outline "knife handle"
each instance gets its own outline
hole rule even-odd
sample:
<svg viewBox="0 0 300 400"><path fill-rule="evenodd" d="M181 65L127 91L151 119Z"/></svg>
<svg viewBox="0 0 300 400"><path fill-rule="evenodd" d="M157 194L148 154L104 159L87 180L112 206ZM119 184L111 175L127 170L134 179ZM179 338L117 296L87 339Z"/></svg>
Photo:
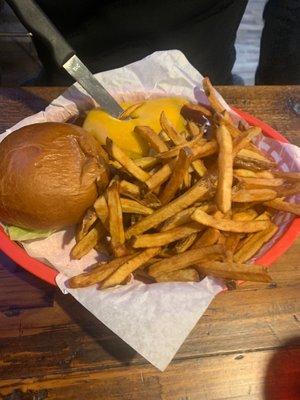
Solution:
<svg viewBox="0 0 300 400"><path fill-rule="evenodd" d="M6 0L9 4L26 28L34 35L39 37L51 50L54 58L57 64L62 67L65 62L73 56L75 52L48 18L37 4L32 0Z"/></svg>

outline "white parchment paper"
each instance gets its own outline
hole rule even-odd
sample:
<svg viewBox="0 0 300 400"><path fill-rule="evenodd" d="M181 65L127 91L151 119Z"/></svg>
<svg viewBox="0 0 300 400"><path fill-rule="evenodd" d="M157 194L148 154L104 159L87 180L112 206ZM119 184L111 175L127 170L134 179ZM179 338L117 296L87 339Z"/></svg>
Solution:
<svg viewBox="0 0 300 400"><path fill-rule="evenodd" d="M93 251L80 260L71 260L69 255L74 242L73 229L57 232L45 239L22 243L30 255L54 267L61 272L58 276L57 283L61 290L73 296L103 323L155 366L161 370L165 369L187 336L204 312L215 295L223 289L222 285L215 280L207 278L198 283L163 283L148 285L132 280L128 285L99 291L95 286L82 289L68 289L65 284L66 278L77 274L96 262L102 260L102 256ZM118 69L97 74L97 78L117 100L137 100L148 98L170 96L182 96L193 101L208 102L202 90L202 75L192 67L181 52L174 50L155 53L137 62ZM94 107L95 103L78 85L74 85L52 102L44 111L24 119L0 136L0 140L13 131L27 124L50 121L67 121ZM283 162L286 170L300 171L300 151L296 146L279 144L269 139L260 138L258 142L259 146ZM278 218L281 228L276 237L282 234L291 220L291 215L279 213ZM260 251L262 255L274 240ZM230 111L229 106L222 100L226 108Z"/></svg>

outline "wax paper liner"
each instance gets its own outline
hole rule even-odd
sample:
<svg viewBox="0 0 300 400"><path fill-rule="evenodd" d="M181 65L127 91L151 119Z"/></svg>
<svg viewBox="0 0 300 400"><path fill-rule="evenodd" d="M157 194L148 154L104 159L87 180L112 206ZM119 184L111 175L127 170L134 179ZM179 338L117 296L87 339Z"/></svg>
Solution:
<svg viewBox="0 0 300 400"><path fill-rule="evenodd" d="M198 283L160 283L148 285L132 280L128 285L99 291L96 286L80 289L68 289L65 285L66 278L77 274L104 257L92 251L81 260L71 260L69 254L74 242L74 230L59 231L45 239L22 243L29 254L56 268L60 273L57 278L57 283L63 292L68 292L110 329L160 370L165 369L187 336L204 312L215 295L223 289L222 283L208 277ZM97 79L103 84L118 101L170 96L183 96L193 101L208 102L202 90L202 75L192 67L182 53L176 50L155 53L137 62L116 70L104 72L96 75ZM76 83L50 104L44 111L23 120L0 136L0 140L14 130L28 124L49 121L72 121L80 114L94 107L95 103ZM283 170L300 171L300 151L296 146L278 143L271 139L261 137L257 142L258 146L268 153L279 162ZM263 254L285 230L292 218L291 214L277 213L276 222L281 227L276 235L260 252L258 256ZM224 106L238 118L220 96Z"/></svg>

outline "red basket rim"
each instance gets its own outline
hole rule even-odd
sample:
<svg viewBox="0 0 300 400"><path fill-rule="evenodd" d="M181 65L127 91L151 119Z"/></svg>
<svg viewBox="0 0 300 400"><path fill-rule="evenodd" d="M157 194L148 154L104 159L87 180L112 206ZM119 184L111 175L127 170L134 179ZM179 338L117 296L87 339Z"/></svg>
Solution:
<svg viewBox="0 0 300 400"><path fill-rule="evenodd" d="M24 249L15 242L12 242L0 226L0 250L4 253L20 266L37 277L53 285L56 285L56 277L59 273L51 267L29 256ZM269 266L289 248L300 233L300 218L298 217L293 220L285 233L263 256L256 260L256 263ZM265 135L275 139L283 143L289 143L289 141L282 135L274 129L264 122L241 110L233 108L233 110L243 118L251 125L259 126Z"/></svg>

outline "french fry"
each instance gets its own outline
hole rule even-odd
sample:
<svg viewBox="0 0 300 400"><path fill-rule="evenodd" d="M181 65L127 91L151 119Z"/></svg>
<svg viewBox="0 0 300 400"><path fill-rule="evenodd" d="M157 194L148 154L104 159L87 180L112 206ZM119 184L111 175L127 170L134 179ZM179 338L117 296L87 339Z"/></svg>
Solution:
<svg viewBox="0 0 300 400"><path fill-rule="evenodd" d="M225 115L229 115L228 114L222 115L225 113L215 113L213 117L214 122L218 125L224 124L230 133L232 137L232 138L236 138L240 136L241 135L241 131L236 127L233 124L230 117L230 121Z"/></svg>
<svg viewBox="0 0 300 400"><path fill-rule="evenodd" d="M107 227L108 225L108 208L106 199L104 195L102 195L98 197L94 204L94 208L97 215L101 222L102 222L103 226Z"/></svg>
<svg viewBox="0 0 300 400"><path fill-rule="evenodd" d="M261 133L261 128L257 127L250 127L246 132L235 138L234 142L233 143L233 157L235 157L238 153L242 155L241 152L250 142L250 141Z"/></svg>
<svg viewBox="0 0 300 400"><path fill-rule="evenodd" d="M160 201L157 196L153 193L149 192L148 194L147 192L143 198L142 203L143 204L148 207L153 208L155 209L160 207L161 205Z"/></svg>
<svg viewBox="0 0 300 400"><path fill-rule="evenodd" d="M198 123L202 123L203 119L203 116L207 117L211 117L212 113L209 109L209 108L199 104L198 104L189 103L182 106L181 110L181 114L186 120L191 121L189 120L194 121Z"/></svg>
<svg viewBox="0 0 300 400"><path fill-rule="evenodd" d="M215 139L212 140L202 145L200 145L193 147L192 148L193 155L192 158L193 161L198 160L198 159L207 157L216 153L218 149L218 145Z"/></svg>
<svg viewBox="0 0 300 400"><path fill-rule="evenodd" d="M102 289L118 285L125 281L126 278L133 272L159 253L160 249L159 247L157 248L153 247L147 249L136 255L132 258L125 262L114 272L101 284L101 289Z"/></svg>
<svg viewBox="0 0 300 400"><path fill-rule="evenodd" d="M279 171L273 170L272 173L277 177L285 179L283 180L299 182L300 180L300 172L289 172Z"/></svg>
<svg viewBox="0 0 300 400"><path fill-rule="evenodd" d="M245 203L254 202L262 202L274 199L277 197L277 193L275 190L269 189L241 189L231 194L233 195L232 196L232 201L235 202L242 203L247 202Z"/></svg>
<svg viewBox="0 0 300 400"><path fill-rule="evenodd" d="M198 159L192 162L192 164L193 169L194 169L200 177L202 177L206 174L207 170L207 169L204 164L202 160Z"/></svg>
<svg viewBox="0 0 300 400"><path fill-rule="evenodd" d="M267 283L272 282L272 278L268 275L267 270L264 266L256 265L252 265L237 263L224 262L214 261L208 262L201 262L197 269L201 273L220 278L249 281L258 282L263 282Z"/></svg>
<svg viewBox="0 0 300 400"><path fill-rule="evenodd" d="M188 120L187 123L187 127L190 134L192 138L201 137L203 137L204 131L194 122L190 120Z"/></svg>
<svg viewBox="0 0 300 400"><path fill-rule="evenodd" d="M134 130L137 134L143 137L146 142L147 142L149 147L153 149L158 153L165 152L163 151L168 151L168 147L164 141L149 127L147 126L136 126Z"/></svg>
<svg viewBox="0 0 300 400"><path fill-rule="evenodd" d="M192 183L192 177L191 173L187 170L184 176L183 183L181 186L182 189L187 189L191 187Z"/></svg>
<svg viewBox="0 0 300 400"><path fill-rule="evenodd" d="M125 180L121 180L119 184L119 190L121 194L128 195L132 195L138 197L140 196L140 190L139 186L130 182Z"/></svg>
<svg viewBox="0 0 300 400"><path fill-rule="evenodd" d="M270 167L274 167L276 165L273 161L269 160L266 156L263 155L253 151L253 150L245 148L242 148L238 153L239 156L242 157L251 159L255 161L261 161L261 162L266 164L267 165L269 164Z"/></svg>
<svg viewBox="0 0 300 400"><path fill-rule="evenodd" d="M231 190L233 179L233 157L232 150L233 152L231 135L225 126L221 125L221 126L217 128L217 132L216 134L219 147L218 164L218 180L216 198L217 206L223 213L227 213L231 208Z"/></svg>
<svg viewBox="0 0 300 400"><path fill-rule="evenodd" d="M125 198L121 198L120 200L123 214L124 213L132 213L136 214L149 215L153 213L153 210L149 207L145 206L142 204L134 200Z"/></svg>
<svg viewBox="0 0 300 400"><path fill-rule="evenodd" d="M276 199L265 202L264 205L266 206L277 210L286 212L294 214L298 216L300 216L300 204L298 204L287 202L282 199L278 198L276 198Z"/></svg>
<svg viewBox="0 0 300 400"><path fill-rule="evenodd" d="M260 160L248 157L242 156L238 154L234 159L234 168L237 168L246 169L254 171L259 171L270 170L274 165L269 162L267 162Z"/></svg>
<svg viewBox="0 0 300 400"><path fill-rule="evenodd" d="M294 195L300 193L300 182L292 182L285 186L279 187L276 189L278 197L285 197Z"/></svg>
<svg viewBox="0 0 300 400"><path fill-rule="evenodd" d="M185 143L186 141L184 137L177 132L168 119L164 111L163 110L160 116L160 122L162 130L165 132L175 145L179 145Z"/></svg>
<svg viewBox="0 0 300 400"><path fill-rule="evenodd" d="M164 165L145 182L145 185L149 191L153 191L154 190L162 184L169 178L172 173L172 169L174 165L174 161Z"/></svg>
<svg viewBox="0 0 300 400"><path fill-rule="evenodd" d="M257 212L253 209L249 208L251 209L249 209L242 211L235 212L232 217L233 220L236 221L250 221L254 219L258 216Z"/></svg>
<svg viewBox="0 0 300 400"><path fill-rule="evenodd" d="M166 204L172 200L179 189L184 180L186 174L188 170L190 163L191 155L191 151L188 147L184 147L184 148L180 150L179 155L174 165L174 168L170 178L163 190L159 198L161 203L162 204Z"/></svg>
<svg viewBox="0 0 300 400"><path fill-rule="evenodd" d="M226 110L224 105L219 100L217 92L212 85L208 77L205 77L202 82L202 86L211 106L214 110L216 112L222 113L222 112Z"/></svg>
<svg viewBox="0 0 300 400"><path fill-rule="evenodd" d="M203 210L196 209L194 213L191 215L191 219L198 222L203 225L212 227L219 230L224 231L240 233L248 233L260 231L267 228L270 222L266 221L245 221L247 222L240 221L236 221L224 219L218 220L202 211Z"/></svg>
<svg viewBox="0 0 300 400"><path fill-rule="evenodd" d="M205 259L208 255L213 254L221 254L223 251L223 246L218 245L214 245L197 249L189 250L183 253L164 259L153 264L149 268L147 273L155 278L162 274L183 269L193 265Z"/></svg>
<svg viewBox="0 0 300 400"><path fill-rule="evenodd" d="M166 220L161 229L161 231L165 231L179 226L190 222L191 220L190 216L196 209L196 207L190 207L188 208L183 210L174 215L167 220Z"/></svg>
<svg viewBox="0 0 300 400"><path fill-rule="evenodd" d="M199 275L197 271L193 268L185 268L187 269L175 271L159 275L156 279L156 282L198 282L199 280Z"/></svg>
<svg viewBox="0 0 300 400"><path fill-rule="evenodd" d="M132 254L127 256L116 258L106 263L98 264L91 269L91 271L80 274L69 279L67 283L69 288L78 288L90 286L94 284L98 283L104 280L108 277L114 272L123 264L135 256Z"/></svg>
<svg viewBox="0 0 300 400"><path fill-rule="evenodd" d="M78 225L76 233L76 242L80 241L88 232L95 222L96 222L97 218L96 212L92 209L89 208L86 212L80 224Z"/></svg>
<svg viewBox="0 0 300 400"><path fill-rule="evenodd" d="M118 182L113 180L107 190L108 219L109 223L109 230L111 238L111 245L113 253L116 257L120 257L126 255L125 238L123 223L122 208L119 193Z"/></svg>
<svg viewBox="0 0 300 400"><path fill-rule="evenodd" d="M131 117L137 109L141 107L145 102L140 102L135 104L134 104L130 106L126 109L120 114L119 119L124 120Z"/></svg>
<svg viewBox="0 0 300 400"><path fill-rule="evenodd" d="M168 204L163 206L152 214L144 218L139 222L131 227L126 231L125 235L127 239L140 234L152 228L158 224L163 222L172 216L181 211L187 208L197 201L201 200L212 188L212 182L208 179L203 178L183 194L178 197L172 201Z"/></svg>
<svg viewBox="0 0 300 400"><path fill-rule="evenodd" d="M244 243L242 245L239 249L234 255L234 261L239 262L244 262L248 260L267 242L272 238L279 228L273 223L269 223L269 227L264 230L255 234L251 237Z"/></svg>
<svg viewBox="0 0 300 400"><path fill-rule="evenodd" d="M106 232L103 226L99 221L82 239L78 241L72 249L71 252L71 258L76 259L80 259L91 251L104 236L105 236Z"/></svg>
<svg viewBox="0 0 300 400"><path fill-rule="evenodd" d="M239 181L243 183L243 185L246 189L263 188L269 188L281 186L284 184L284 180L280 178L267 179L263 178L254 178L238 177Z"/></svg>
<svg viewBox="0 0 300 400"><path fill-rule="evenodd" d="M192 233L192 234L183 239L182 239L176 243L175 248L176 253L182 253L189 249L193 244L195 241L197 237L197 233Z"/></svg>
<svg viewBox="0 0 300 400"><path fill-rule="evenodd" d="M158 161L156 157L141 157L143 158L136 159L135 158L134 163L139 167L143 169L147 169L147 170L151 169L157 165L158 163Z"/></svg>
<svg viewBox="0 0 300 400"><path fill-rule="evenodd" d="M194 243L192 247L193 249L196 248L201 248L206 246L210 246L215 244L218 242L220 235L220 231L214 228L209 228L204 231L204 232Z"/></svg>
<svg viewBox="0 0 300 400"><path fill-rule="evenodd" d="M185 147L189 147L196 155L201 153L200 149L198 148L202 148L204 145L208 145L202 151L203 154L205 154L210 151L211 151L214 146L210 143L212 142L207 142L207 140L200 137L196 137L190 141L187 141L178 145L174 146L170 149L161 153L157 154L158 159L167 159L171 158L176 157L178 156L181 149Z"/></svg>
<svg viewBox="0 0 300 400"><path fill-rule="evenodd" d="M268 171L258 171L256 172L251 170L245 169L235 169L234 172L234 176L238 177L253 178L273 179L274 179L274 174Z"/></svg>
<svg viewBox="0 0 300 400"><path fill-rule="evenodd" d="M137 179L143 182L150 178L150 177L149 173L148 173L141 168L136 165L133 160L128 157L109 137L107 137L106 142L106 148L110 155L117 161L133 176Z"/></svg>
<svg viewBox="0 0 300 400"><path fill-rule="evenodd" d="M227 237L225 239L225 245L226 253L230 260L233 261L233 256L241 239L243 238L243 234L237 233L229 233Z"/></svg>
<svg viewBox="0 0 300 400"><path fill-rule="evenodd" d="M186 237L192 234L203 230L202 226L191 221L190 223L164 231L156 233L144 234L135 237L132 241L132 248L147 248L152 247L163 246Z"/></svg>

